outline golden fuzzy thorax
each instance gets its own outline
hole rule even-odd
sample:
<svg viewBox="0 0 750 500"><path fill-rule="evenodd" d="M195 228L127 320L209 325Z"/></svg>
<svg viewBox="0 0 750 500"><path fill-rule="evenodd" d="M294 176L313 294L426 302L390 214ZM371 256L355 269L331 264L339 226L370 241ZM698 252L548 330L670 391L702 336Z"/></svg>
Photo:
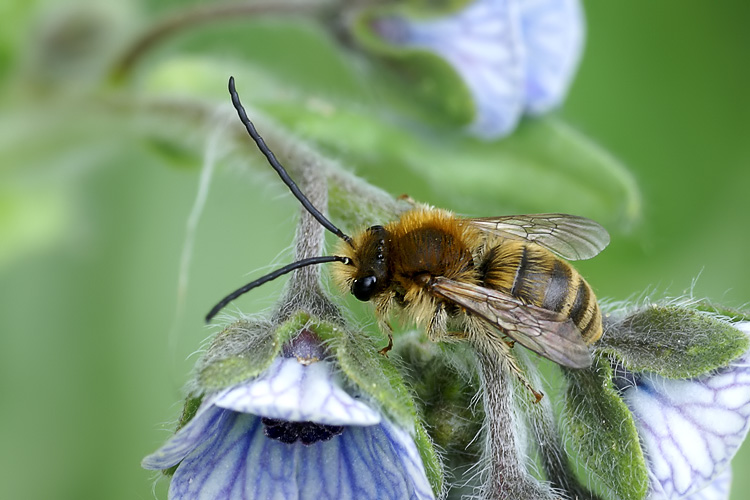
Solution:
<svg viewBox="0 0 750 500"><path fill-rule="evenodd" d="M446 230L457 240L462 240L465 233L474 233L479 238L477 230L470 231L466 225L460 223L451 212L426 206L419 207L404 213L397 220L387 223L384 227L388 234L388 243L392 243L397 239L401 239L411 232L426 226ZM342 241L338 243L335 254L351 259L354 266L338 263L333 264L333 279L343 292L348 292L353 281L364 264L367 257L362 253L371 243L372 236L367 229L356 233L352 238L352 244Z"/></svg>
<svg viewBox="0 0 750 500"><path fill-rule="evenodd" d="M367 274L369 265L376 257L377 237L385 237L386 263L388 286L372 297L379 320L383 322L393 306L398 305L404 308L406 315L420 325L425 325L434 317L437 304L435 298L424 290L424 282L417 279L432 276L443 276L454 280L476 281L473 261L484 240L482 233L448 211L424 206L420 206L401 215L399 219L386 224L378 234L368 229L355 234L350 245L342 240L335 254L350 258L354 265L334 264L333 273L334 281L347 293L350 289L353 281Z"/></svg>

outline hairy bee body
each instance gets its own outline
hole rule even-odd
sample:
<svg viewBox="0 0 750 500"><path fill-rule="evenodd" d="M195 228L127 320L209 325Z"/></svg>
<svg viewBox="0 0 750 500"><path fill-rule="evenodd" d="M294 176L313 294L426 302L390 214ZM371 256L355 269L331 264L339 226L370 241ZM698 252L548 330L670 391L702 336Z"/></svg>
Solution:
<svg viewBox="0 0 750 500"><path fill-rule="evenodd" d="M526 240L506 238L480 230L467 219L458 218L448 211L425 207L420 207L405 213L399 219L384 226L374 226L354 237L353 244L340 244L336 254L350 258L354 265L334 264L334 278L344 290L351 291L361 300L372 300L382 322L395 305L417 323L428 327L428 333L438 337L446 332L445 322L454 319L468 326L468 334L477 335L479 322L465 321L466 309L432 291L435 279L440 278L500 292L527 304L562 314L577 326L586 345L594 342L601 337L601 313L594 294L589 285L571 265L540 245ZM369 276L375 278L375 286L368 287L367 294L357 295L356 284Z"/></svg>
<svg viewBox="0 0 750 500"><path fill-rule="evenodd" d="M380 352L385 355L393 345L392 329L386 319L394 308L402 309L403 315L424 326L429 338L438 341L467 340L484 353L501 356L506 365L539 400L543 395L534 390L510 354L514 341L550 360L568 368L586 368L593 364L589 346L602 335L601 312L591 288L567 261L593 258L609 244L609 234L601 225L584 217L559 213L512 215L477 218L460 218L447 211L419 205L394 221L370 227L352 237L342 231L314 206L287 173L250 121L230 77L228 86L233 104L246 130L278 175L309 214L341 240L336 255L307 257L288 264L233 291L217 303L206 316L207 322L232 301L251 290L288 273L307 266L334 262L334 278L342 288L360 300L374 302L377 320L390 341Z"/></svg>

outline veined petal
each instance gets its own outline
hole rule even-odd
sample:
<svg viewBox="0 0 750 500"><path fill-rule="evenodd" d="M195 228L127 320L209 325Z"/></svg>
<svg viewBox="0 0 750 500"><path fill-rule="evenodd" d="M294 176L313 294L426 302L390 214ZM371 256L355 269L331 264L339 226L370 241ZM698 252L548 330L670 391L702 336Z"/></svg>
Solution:
<svg viewBox="0 0 750 500"><path fill-rule="evenodd" d="M521 34L526 52L525 102L527 111L532 114L540 114L548 111L561 103L566 94L579 63L583 47L585 27L583 12L579 0L526 0L521 3Z"/></svg>
<svg viewBox="0 0 750 500"><path fill-rule="evenodd" d="M730 461L745 438L750 427L750 352L728 367L708 376L687 380L672 380L649 374L639 375L634 386L624 390L623 398L633 413L650 467L651 487L655 498L680 498L697 493L727 468ZM736 326L748 333L748 323Z"/></svg>
<svg viewBox="0 0 750 500"><path fill-rule="evenodd" d="M309 421L329 425L373 425L380 422L380 414L363 402L355 399L342 389L333 372L331 364L325 360L307 365L300 364L295 358L277 358L267 370L257 378L224 391L215 399L214 404L222 408L286 421L301 422Z"/></svg>
<svg viewBox="0 0 750 500"><path fill-rule="evenodd" d="M689 496L684 500L729 500L730 489L732 477L731 468L728 467L707 486L703 489ZM659 497L653 497L649 500L659 500Z"/></svg>
<svg viewBox="0 0 750 500"><path fill-rule="evenodd" d="M226 410L227 418L222 421L222 428L213 439L205 441L180 464L172 479L169 494L170 500L275 499L323 500L328 499L430 499L433 495L413 440L405 433L384 420L381 425L345 428L342 434L325 441L306 446L300 443L287 444L267 438L264 434L260 417Z"/></svg>
<svg viewBox="0 0 750 500"><path fill-rule="evenodd" d="M225 418L226 411L215 406L212 398L203 403L197 413L185 426L180 429L157 451L143 459L141 464L144 469L159 470L170 468L178 463L202 442L211 438L221 427Z"/></svg>
<svg viewBox="0 0 750 500"><path fill-rule="evenodd" d="M392 18L382 20L380 31L383 36L393 35L388 41L402 46L426 49L439 55L449 63L461 77L475 99L476 117L470 128L473 133L482 137L491 138L506 134L514 129L523 111L524 83L524 52L520 36L520 24L518 0L475 0L461 10L446 17L432 20L411 20Z"/></svg>

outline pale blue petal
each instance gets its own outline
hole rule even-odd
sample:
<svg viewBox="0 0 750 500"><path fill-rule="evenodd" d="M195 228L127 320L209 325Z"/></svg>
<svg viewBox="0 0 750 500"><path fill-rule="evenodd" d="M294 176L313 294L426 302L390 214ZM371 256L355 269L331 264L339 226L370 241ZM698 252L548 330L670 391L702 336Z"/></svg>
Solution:
<svg viewBox="0 0 750 500"><path fill-rule="evenodd" d="M729 500L731 482L732 478L731 468L727 468L714 479L714 480L701 490L685 497L678 497L684 500ZM662 494L653 492L649 495L648 500L669 500L671 498ZM673 496L672 498L678 498Z"/></svg>
<svg viewBox="0 0 750 500"><path fill-rule="evenodd" d="M564 100L579 63L584 44L585 30L584 16L579 0L526 0L521 3L521 32L526 54L526 111L532 114L541 114L557 106Z"/></svg>
<svg viewBox="0 0 750 500"><path fill-rule="evenodd" d="M380 414L362 401L355 399L342 389L340 382L333 372L332 364L322 361L306 365L301 364L294 358L277 358L269 368L258 378L231 388L220 395L215 401L216 406L244 413L249 413L287 421L300 422L309 421L330 425L372 425L380 422Z"/></svg>
<svg viewBox="0 0 750 500"><path fill-rule="evenodd" d="M475 102L476 116L470 127L472 133L485 138L495 138L511 132L515 127L523 111L524 89L524 54L520 32L520 18L518 0L475 0L460 11L436 20L415 20L398 24L397 28L383 30L384 34L392 33L396 35L390 41L404 46L425 49L437 54L447 61L461 77L469 89Z"/></svg>
<svg viewBox="0 0 750 500"><path fill-rule="evenodd" d="M206 401L200 408L192 420L179 430L157 451L143 459L141 464L144 469L159 470L170 468L178 463L202 442L211 438L222 425L226 411L213 405L211 401Z"/></svg>
<svg viewBox="0 0 750 500"><path fill-rule="evenodd" d="M411 498L424 499L429 499L434 498L430 483L425 474L424 467L421 457L414 440L408 432L402 428L395 425L386 419L383 419L380 427L390 442L400 462L400 468L411 481L414 488L414 494Z"/></svg>
<svg viewBox="0 0 750 500"><path fill-rule="evenodd" d="M686 498L685 500L729 500L730 490L732 475L731 468L727 468L707 486L698 492Z"/></svg>
<svg viewBox="0 0 750 500"><path fill-rule="evenodd" d="M746 436L750 427L750 354L746 354L732 365L709 376L690 380L670 380L654 375L640 375L634 386L623 392L624 400L633 413L649 464L652 490L656 498L680 498L698 492L726 468Z"/></svg>
<svg viewBox="0 0 750 500"><path fill-rule="evenodd" d="M433 498L422 464L413 441L408 435L384 421L381 425L345 428L341 435L307 446L300 443L285 444L264 436L262 420L257 416L226 411L228 415L216 437L201 444L179 466L172 479L169 494L170 500L226 500L275 499L320 500L375 499L392 500Z"/></svg>

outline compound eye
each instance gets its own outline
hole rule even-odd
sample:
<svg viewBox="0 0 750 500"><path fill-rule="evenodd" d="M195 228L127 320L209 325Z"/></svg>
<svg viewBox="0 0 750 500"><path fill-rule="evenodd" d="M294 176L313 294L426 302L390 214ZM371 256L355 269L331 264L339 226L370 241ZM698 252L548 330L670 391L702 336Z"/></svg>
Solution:
<svg viewBox="0 0 750 500"><path fill-rule="evenodd" d="M354 280L351 287L351 292L359 301L369 301L375 292L377 280L373 274L362 278Z"/></svg>

